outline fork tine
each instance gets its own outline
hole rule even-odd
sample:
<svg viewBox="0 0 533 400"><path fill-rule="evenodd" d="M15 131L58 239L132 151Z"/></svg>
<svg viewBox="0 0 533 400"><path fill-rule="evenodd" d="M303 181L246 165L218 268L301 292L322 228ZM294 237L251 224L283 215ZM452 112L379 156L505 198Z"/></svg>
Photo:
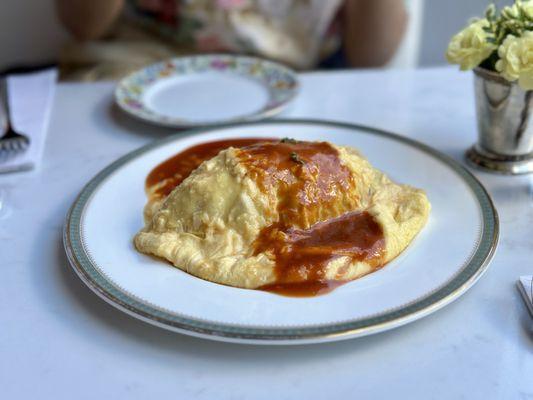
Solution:
<svg viewBox="0 0 533 400"><path fill-rule="evenodd" d="M10 121L9 103L7 99L7 86L4 78L0 90L0 115L3 115L5 122L5 130L0 138L0 164L12 158L26 150L26 149L30 143L29 137L14 130Z"/></svg>
<svg viewBox="0 0 533 400"><path fill-rule="evenodd" d="M15 152L21 151L25 149L26 148L28 144L26 141L18 139L11 139L7 140L1 140L0 143L0 150L4 151Z"/></svg>

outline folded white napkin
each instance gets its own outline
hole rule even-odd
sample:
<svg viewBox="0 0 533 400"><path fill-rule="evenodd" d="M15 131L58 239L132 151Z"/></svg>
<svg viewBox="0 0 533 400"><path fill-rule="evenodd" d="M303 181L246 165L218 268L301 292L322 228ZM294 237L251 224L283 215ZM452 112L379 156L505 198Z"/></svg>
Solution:
<svg viewBox="0 0 533 400"><path fill-rule="evenodd" d="M518 285L519 289L522 295L530 313L533 317L533 276L522 276L519 278Z"/></svg>
<svg viewBox="0 0 533 400"><path fill-rule="evenodd" d="M0 163L0 173L19 171L35 168L39 165L43 153L48 124L54 96L57 73L57 69L49 69L44 71L33 73L12 75L7 78L8 94L12 126L19 132L27 135L30 139L30 145L25 151ZM1 137L4 132L0 132Z"/></svg>

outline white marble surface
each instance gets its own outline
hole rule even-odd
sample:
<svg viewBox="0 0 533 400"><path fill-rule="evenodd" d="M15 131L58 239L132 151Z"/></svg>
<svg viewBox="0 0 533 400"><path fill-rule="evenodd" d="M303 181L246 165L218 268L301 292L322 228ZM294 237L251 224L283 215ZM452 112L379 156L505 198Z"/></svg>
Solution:
<svg viewBox="0 0 533 400"><path fill-rule="evenodd" d="M69 269L61 243L61 229L67 209L85 182L114 159L154 139L161 138L171 132L133 121L112 107L112 83L91 84L61 84L58 88L42 167L37 171L0 177L0 188L7 192L8 212L0 221L0 265L2 273L0 296L0 390L2 398L110 398L159 398L236 399L335 398L488 399L533 399L533 324L516 288L517 278L533 272L533 178L499 176L475 172L493 196L500 215L501 237L499 249L486 275L462 298L427 318L383 334L337 343L295 347L257 347L210 342L164 331L124 315L93 295ZM458 159L475 138L475 128L471 76L444 68L414 71L316 73L301 75L303 91L286 117L308 117L355 122L380 127L421 140Z"/></svg>

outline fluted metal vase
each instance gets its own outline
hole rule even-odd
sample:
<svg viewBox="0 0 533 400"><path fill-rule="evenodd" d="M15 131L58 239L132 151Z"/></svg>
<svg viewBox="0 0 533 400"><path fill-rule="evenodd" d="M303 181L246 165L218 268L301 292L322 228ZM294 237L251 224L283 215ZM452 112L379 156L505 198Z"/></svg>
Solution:
<svg viewBox="0 0 533 400"><path fill-rule="evenodd" d="M475 76L475 95L478 131L478 142L467 151L467 159L472 165L491 171L508 174L520 174L533 172L533 91L524 91L515 83L510 83L496 73L482 68L476 68L474 72Z"/></svg>

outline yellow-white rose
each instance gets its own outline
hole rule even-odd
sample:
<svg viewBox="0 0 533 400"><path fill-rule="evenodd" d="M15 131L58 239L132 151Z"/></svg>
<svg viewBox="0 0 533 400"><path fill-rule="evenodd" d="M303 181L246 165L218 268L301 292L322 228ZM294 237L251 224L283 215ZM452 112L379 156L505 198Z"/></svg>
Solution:
<svg viewBox="0 0 533 400"><path fill-rule="evenodd" d="M522 37L516 37L512 35L507 36L498 50L498 54L500 59L496 64L496 69L503 77L509 81L514 81L518 80L519 85L525 90L533 90L533 32L529 31L524 33Z"/></svg>
<svg viewBox="0 0 533 400"><path fill-rule="evenodd" d="M471 24L459 33L452 37L447 50L446 55L448 62L460 65L460 70L469 70L474 68L490 56L491 53L496 49L495 45L487 40L490 34L482 29L489 26L489 22L485 19L481 19Z"/></svg>
<svg viewBox="0 0 533 400"><path fill-rule="evenodd" d="M502 9L502 14L508 17L515 19L517 19L519 15L519 7L516 3L511 6L507 6Z"/></svg>
<svg viewBox="0 0 533 400"><path fill-rule="evenodd" d="M533 19L533 1L530 1L522 3L522 8L525 13L529 19Z"/></svg>
<svg viewBox="0 0 533 400"><path fill-rule="evenodd" d="M519 12L519 8L521 8L528 18L533 19L533 1L521 1L523 2L516 3L512 6L510 7L506 7L503 9L508 9L514 17L515 18L519 18L517 17L521 14Z"/></svg>

